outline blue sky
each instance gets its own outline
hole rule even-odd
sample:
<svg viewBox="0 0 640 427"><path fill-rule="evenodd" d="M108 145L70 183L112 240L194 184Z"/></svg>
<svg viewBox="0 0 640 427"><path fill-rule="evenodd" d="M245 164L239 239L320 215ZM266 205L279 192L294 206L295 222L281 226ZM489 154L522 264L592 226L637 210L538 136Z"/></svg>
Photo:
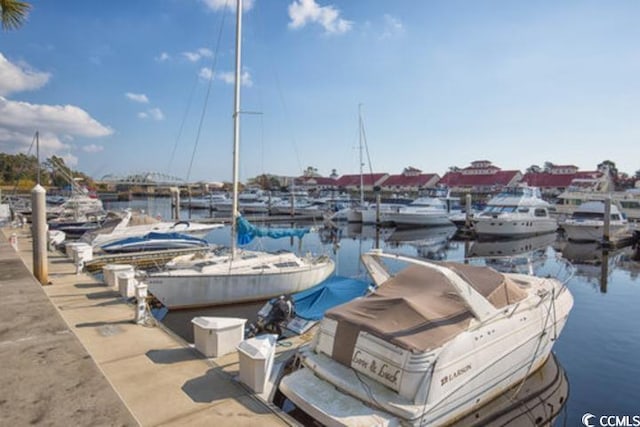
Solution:
<svg viewBox="0 0 640 427"><path fill-rule="evenodd" d="M443 175L450 166L464 167L473 160L486 159L505 169L525 169L534 163L574 164L589 171L605 158L614 161L620 170L632 174L640 168L640 12L640 1L499 1L255 0L245 6L244 23L242 110L261 114L243 115L240 168L242 180L264 173L298 175L309 165L328 175L334 167L340 174L358 172L358 106L360 102L373 170L398 173L407 165ZM231 176L234 26L233 11L224 8L225 0L140 0L111 2L71 1L32 1L33 9L23 29L0 33L0 151L27 152L35 131L40 130L43 153L63 156L72 166L95 177L152 170L192 180L229 180ZM208 106L197 138L199 123L214 61Z"/></svg>

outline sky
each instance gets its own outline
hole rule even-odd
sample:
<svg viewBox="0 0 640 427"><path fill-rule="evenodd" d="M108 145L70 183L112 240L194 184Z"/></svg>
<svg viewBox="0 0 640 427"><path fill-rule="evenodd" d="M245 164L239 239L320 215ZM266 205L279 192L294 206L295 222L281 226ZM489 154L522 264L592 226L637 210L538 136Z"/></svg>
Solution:
<svg viewBox="0 0 640 427"><path fill-rule="evenodd" d="M359 172L359 110L371 166L365 154L365 171L400 173L407 165L442 176L451 166L464 167L474 160L491 160L498 168L526 170L530 165L571 164L588 171L604 160L612 160L622 172L632 174L640 168L640 4L634 0L594 1L356 0L244 0L240 173L241 181L264 173L297 176L310 166L326 177L335 169L339 175ZM232 160L235 0L138 0L111 2L65 0L57 2L33 0L28 20L18 31L0 32L0 152L27 153L38 130L42 156L59 155L71 166L95 178L153 171L192 181L231 181Z"/></svg>

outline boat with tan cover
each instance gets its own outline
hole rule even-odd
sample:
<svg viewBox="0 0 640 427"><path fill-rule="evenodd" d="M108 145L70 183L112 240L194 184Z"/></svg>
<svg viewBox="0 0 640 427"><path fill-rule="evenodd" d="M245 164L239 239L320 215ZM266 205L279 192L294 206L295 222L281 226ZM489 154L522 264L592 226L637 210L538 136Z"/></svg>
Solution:
<svg viewBox="0 0 640 427"><path fill-rule="evenodd" d="M300 409L324 425L440 425L452 422L521 381L545 363L574 303L571 293L558 279L516 274L502 274L488 267L449 262L432 262L404 256L374 251L363 255L363 262L378 287L373 293L328 311L311 345L299 353L302 368L284 377L279 385L282 393ZM409 264L395 275L390 272L396 262ZM384 259L393 261L385 266Z"/></svg>

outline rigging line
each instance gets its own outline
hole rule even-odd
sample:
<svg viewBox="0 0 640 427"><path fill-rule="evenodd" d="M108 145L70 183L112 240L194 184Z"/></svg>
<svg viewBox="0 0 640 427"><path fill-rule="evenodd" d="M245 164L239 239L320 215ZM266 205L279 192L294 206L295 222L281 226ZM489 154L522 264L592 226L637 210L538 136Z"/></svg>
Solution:
<svg viewBox="0 0 640 427"><path fill-rule="evenodd" d="M227 13L228 0L227 0L223 9L220 26L216 43L215 51L208 83L203 107L198 126L196 138L192 154L187 173L186 179L187 183L189 181L192 168L200 137L205 115L207 109L208 103L217 63L220 44ZM238 13L242 13L240 10Z"/></svg>
<svg viewBox="0 0 640 427"><path fill-rule="evenodd" d="M361 125L362 129L361 128L363 139L364 145L368 163L370 175L373 177L372 164L370 157L370 155L367 142L366 132L363 121L361 121ZM373 186L373 181L372 184Z"/></svg>
<svg viewBox="0 0 640 427"><path fill-rule="evenodd" d="M11 195L14 196L16 195L20 179L25 168L28 162L27 163L29 155L30 157L31 151L36 141L36 135L35 133L31 143L31 144L27 153L27 157L26 161L22 164L19 171L17 175L16 181Z"/></svg>
<svg viewBox="0 0 640 427"><path fill-rule="evenodd" d="M274 70L276 86L281 104L282 104L283 110L288 123L290 123L290 115L284 97L281 87L278 73ZM298 170L302 171L303 170L300 158L295 135L292 133L291 137L298 167Z"/></svg>
<svg viewBox="0 0 640 427"><path fill-rule="evenodd" d="M200 77L196 73L194 80L190 93L182 120L179 129L178 133L176 137L173 149L170 156L166 171L167 174L170 173L172 164L175 157L176 150L182 135L183 130L192 105L193 99L198 82Z"/></svg>

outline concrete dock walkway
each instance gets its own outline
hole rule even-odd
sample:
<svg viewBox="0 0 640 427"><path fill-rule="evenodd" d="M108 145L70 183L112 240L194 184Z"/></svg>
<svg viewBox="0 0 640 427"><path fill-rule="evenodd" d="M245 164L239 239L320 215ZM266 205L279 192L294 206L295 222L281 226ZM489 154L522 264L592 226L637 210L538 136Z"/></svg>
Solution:
<svg viewBox="0 0 640 427"><path fill-rule="evenodd" d="M293 421L264 403L233 379L234 362L226 358L224 364L218 365L215 360L205 359L195 350L162 328L141 326L133 323L134 309L113 289L109 289L92 276L85 274L75 274L75 267L61 253L49 252L49 286L41 286L31 274L31 241L28 229L3 229L0 235L0 296L0 401L1 425L47 424L52 425L215 425L254 426L289 425ZM8 237L12 232L18 235L19 249L16 253L8 243Z"/></svg>

